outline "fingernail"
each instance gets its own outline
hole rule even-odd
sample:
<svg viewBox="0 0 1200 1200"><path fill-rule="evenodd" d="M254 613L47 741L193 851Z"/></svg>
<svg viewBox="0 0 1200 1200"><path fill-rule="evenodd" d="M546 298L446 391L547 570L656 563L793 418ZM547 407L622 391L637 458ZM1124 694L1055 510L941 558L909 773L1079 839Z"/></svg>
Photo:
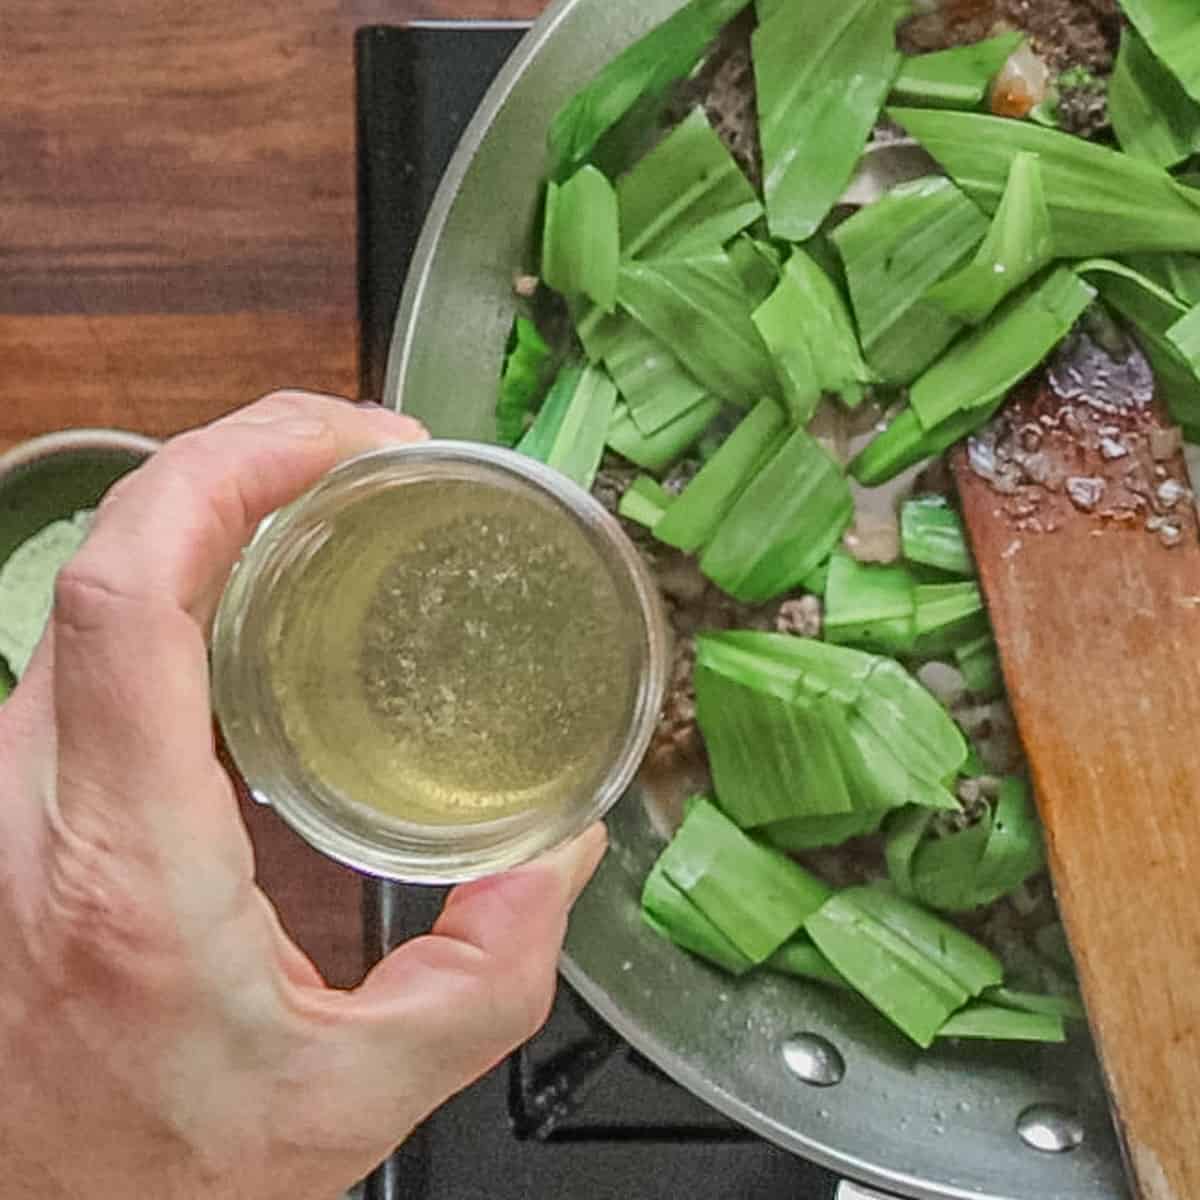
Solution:
<svg viewBox="0 0 1200 1200"><path fill-rule="evenodd" d="M355 403L355 407L363 410L372 411L388 411L386 406L376 401L368 400L366 401L360 401Z"/></svg>

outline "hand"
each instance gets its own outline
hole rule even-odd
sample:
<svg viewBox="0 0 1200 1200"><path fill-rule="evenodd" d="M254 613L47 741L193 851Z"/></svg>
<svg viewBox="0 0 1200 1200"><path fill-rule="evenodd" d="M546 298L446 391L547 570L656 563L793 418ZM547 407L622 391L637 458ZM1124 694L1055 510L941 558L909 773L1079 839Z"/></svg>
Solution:
<svg viewBox="0 0 1200 1200"><path fill-rule="evenodd" d="M214 757L205 637L228 572L260 519L306 490L341 459L385 443L425 436L411 419L308 394L280 392L201 431L184 434L109 492L83 549L59 576L51 624L24 679L0 712L0 1063L0 1198L331 1200L380 1161L432 1109L493 1065L539 1027L549 1008L568 909L604 853L601 827L531 866L453 891L432 934L397 949L353 992L333 991L286 935L254 881L252 853L230 782Z"/></svg>

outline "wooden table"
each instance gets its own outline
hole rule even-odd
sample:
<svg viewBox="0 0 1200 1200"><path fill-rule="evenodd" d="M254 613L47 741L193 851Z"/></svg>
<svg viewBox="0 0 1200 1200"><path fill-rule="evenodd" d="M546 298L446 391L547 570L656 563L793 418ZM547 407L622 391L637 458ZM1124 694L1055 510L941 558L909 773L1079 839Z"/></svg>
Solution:
<svg viewBox="0 0 1200 1200"><path fill-rule="evenodd" d="M356 386L353 32L359 25L429 18L525 18L541 10L542 0L217 0L194 5L130 0L93 4L45 0L0 11L0 448L56 427L123 426L162 436L201 423L279 386L296 385L350 395ZM292 931L334 982L348 983L358 975L358 881L310 853L266 811L248 812L259 853L260 875Z"/></svg>

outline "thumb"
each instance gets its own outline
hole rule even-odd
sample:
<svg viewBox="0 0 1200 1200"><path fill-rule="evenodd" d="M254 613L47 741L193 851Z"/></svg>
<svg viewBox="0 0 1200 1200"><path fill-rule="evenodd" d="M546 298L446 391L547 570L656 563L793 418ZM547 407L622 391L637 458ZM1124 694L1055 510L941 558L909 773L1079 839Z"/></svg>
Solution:
<svg viewBox="0 0 1200 1200"><path fill-rule="evenodd" d="M578 839L527 866L453 890L431 934L404 944L379 964L356 992L346 997L344 1033L350 1031L350 1053L344 1057L356 1111L378 1116L381 1150L396 1143L437 1106L486 1072L542 1027L555 993L557 965L571 906L593 874L607 848L607 833L598 823Z"/></svg>

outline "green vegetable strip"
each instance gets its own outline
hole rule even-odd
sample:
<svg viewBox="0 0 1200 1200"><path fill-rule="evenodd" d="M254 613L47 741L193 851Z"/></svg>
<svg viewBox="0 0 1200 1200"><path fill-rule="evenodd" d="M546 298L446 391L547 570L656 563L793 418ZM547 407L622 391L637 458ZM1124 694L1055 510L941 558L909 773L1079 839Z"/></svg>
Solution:
<svg viewBox="0 0 1200 1200"><path fill-rule="evenodd" d="M0 658L0 703L2 703L11 693L15 685L10 671L6 663Z"/></svg>
<svg viewBox="0 0 1200 1200"><path fill-rule="evenodd" d="M674 502L674 497L667 493L659 482L648 476L638 476L626 491L619 502L618 511L619 515L653 530Z"/></svg>
<svg viewBox="0 0 1200 1200"><path fill-rule="evenodd" d="M1046 204L1039 161L1034 155L1022 152L1014 157L1005 191L988 233L973 260L929 291L925 298L957 319L969 324L980 324L1004 299L1052 261L1049 211Z"/></svg>
<svg viewBox="0 0 1200 1200"><path fill-rule="evenodd" d="M980 589L975 582L966 581L941 584L917 585L914 594L915 654L919 657L940 657L949 654L958 646L989 632L989 626Z"/></svg>
<svg viewBox="0 0 1200 1200"><path fill-rule="evenodd" d="M943 837L925 840L918 848L911 866L911 876L915 898L931 909L952 912L966 911L978 906L975 877L992 831L991 810L976 824Z"/></svg>
<svg viewBox="0 0 1200 1200"><path fill-rule="evenodd" d="M972 44L906 58L892 87L892 102L936 107L973 109L984 100L991 82L1012 55L1025 41L1024 34L1014 31Z"/></svg>
<svg viewBox="0 0 1200 1200"><path fill-rule="evenodd" d="M641 899L643 919L655 931L685 949L711 962L736 976L746 973L754 965L689 898L667 877L660 859L652 869L643 888Z"/></svg>
<svg viewBox="0 0 1200 1200"><path fill-rule="evenodd" d="M1079 1021L1087 1019L1085 1010L1079 995L1048 995L1015 990L1004 987L986 989L981 998L984 1002L1002 1007L1030 1013L1039 1013Z"/></svg>
<svg viewBox="0 0 1200 1200"><path fill-rule="evenodd" d="M1059 268L1039 283L1009 299L989 320L961 339L911 387L910 407L927 433L964 409L981 410L1004 395L1036 367L1066 335L1096 295L1095 290L1067 268Z"/></svg>
<svg viewBox="0 0 1200 1200"><path fill-rule="evenodd" d="M943 452L988 422L1004 401L1004 396L999 396L990 404L980 408L970 408L954 414L931 431L925 431L912 408L904 409L883 432L864 448L849 465L850 474L863 485L870 487L886 482L910 467Z"/></svg>
<svg viewBox="0 0 1200 1200"><path fill-rule="evenodd" d="M625 405L617 403L608 432L608 445L619 454L645 470L656 472L664 471L694 445L706 431L720 411L720 402L710 397L703 399L669 424L652 435L644 435L637 427Z"/></svg>
<svg viewBox="0 0 1200 1200"><path fill-rule="evenodd" d="M782 261L779 253L773 245L743 234L731 243L726 252L738 273L748 297L754 307L760 306L776 288L782 275Z"/></svg>
<svg viewBox="0 0 1200 1200"><path fill-rule="evenodd" d="M938 569L957 576L975 576L975 566L967 541L962 519L942 496L918 498L904 503L901 509L901 538L903 555L908 561Z"/></svg>
<svg viewBox="0 0 1200 1200"><path fill-rule="evenodd" d="M1200 257L1186 254L1127 255L1124 262L1140 276L1147 278L1168 292L1181 303L1190 308L1200 303Z"/></svg>
<svg viewBox="0 0 1200 1200"><path fill-rule="evenodd" d="M952 1013L987 986L1001 983L1002 967L992 955L960 931L897 896L874 888L854 887L836 894L805 922L805 930L834 967L847 981L917 1044L927 1048Z"/></svg>
<svg viewBox="0 0 1200 1200"><path fill-rule="evenodd" d="M976 903L990 904L1015 888L1045 866L1045 854L1035 809L1026 784L1021 778L1009 777L1002 781L989 840L980 864L976 884Z"/></svg>
<svg viewBox="0 0 1200 1200"><path fill-rule="evenodd" d="M1186 427L1200 426L1200 382L1194 369L1167 334L1189 312L1185 306L1150 280L1130 270L1120 274L1113 270L1118 264L1091 263L1083 265L1096 273L1096 279L1104 302L1129 324L1153 368L1157 392L1165 399L1172 419Z"/></svg>
<svg viewBox="0 0 1200 1200"><path fill-rule="evenodd" d="M1194 99L1200 102L1200 12L1190 0L1119 0L1125 15L1146 41L1153 52L1171 70L1185 90Z"/></svg>
<svg viewBox="0 0 1200 1200"><path fill-rule="evenodd" d="M533 322L519 315L515 320L513 333L503 371L496 415L497 427L497 441L504 446L514 446L524 434L528 415L532 412L542 392L547 367L553 353L541 336Z"/></svg>
<svg viewBox="0 0 1200 1200"><path fill-rule="evenodd" d="M977 246L988 230L988 221L976 205L946 178L935 177L896 187L881 200L861 210L835 228L831 238L842 259L863 349L869 365L889 382L910 382L943 351L960 329L962 324L922 299L925 292Z"/></svg>
<svg viewBox="0 0 1200 1200"><path fill-rule="evenodd" d="M766 962L766 967L780 973L825 984L841 990L851 990L850 986L815 945L807 935L801 934L785 943Z"/></svg>
<svg viewBox="0 0 1200 1200"><path fill-rule="evenodd" d="M653 109L677 81L688 76L726 23L745 7L747 0L693 0L612 60L554 116L549 132L550 176L557 180L568 176L588 160L600 139L640 103Z"/></svg>
<svg viewBox="0 0 1200 1200"><path fill-rule="evenodd" d="M585 489L591 488L603 454L617 399L616 387L601 369L590 366L585 369L544 461Z"/></svg>
<svg viewBox="0 0 1200 1200"><path fill-rule="evenodd" d="M940 704L914 679L889 660L807 639L745 631L701 635L697 641L697 710L722 806L742 825L757 826L798 818L869 812L877 819L880 811L912 801L954 809L958 804L939 782L953 777L965 760L966 748L962 735Z"/></svg>
<svg viewBox="0 0 1200 1200"><path fill-rule="evenodd" d="M527 456L546 462L554 446L567 413L575 396L586 369L584 365L576 363L567 363L560 369L542 406L533 424L518 443L516 449Z"/></svg>
<svg viewBox="0 0 1200 1200"><path fill-rule="evenodd" d="M846 553L835 552L831 559L825 592L824 635L827 641L876 653L903 655L912 652L915 636L915 581L906 566L862 564Z"/></svg>
<svg viewBox="0 0 1200 1200"><path fill-rule="evenodd" d="M1096 254L1200 249L1200 196L1153 165L1068 134L1011 119L936 110L894 109L889 114L925 147L962 189L988 212L994 212L1002 197L1013 156L1026 151L1039 157L1050 218L1053 253L1058 257L1073 258Z"/></svg>
<svg viewBox="0 0 1200 1200"><path fill-rule="evenodd" d="M718 527L700 562L703 573L726 592L746 603L766 601L795 587L828 556L853 517L853 500L842 470L804 429L796 429L755 475Z"/></svg>
<svg viewBox="0 0 1200 1200"><path fill-rule="evenodd" d="M623 335L604 356L603 360L630 412L631 417L642 433L648 436L656 433L693 408L706 396L705 390L683 367L670 349L652 334L627 318Z"/></svg>
<svg viewBox="0 0 1200 1200"><path fill-rule="evenodd" d="M752 40L768 223L773 237L799 242L813 236L848 183L900 63L894 32L897 9L894 0L848 0L835 8L825 4L772 4L759 1L759 23Z"/></svg>
<svg viewBox="0 0 1200 1200"><path fill-rule="evenodd" d="M1200 306L1196 306L1167 329L1166 334L1167 339L1187 362L1194 373L1200 373Z"/></svg>
<svg viewBox="0 0 1200 1200"><path fill-rule="evenodd" d="M623 255L630 257L684 256L688 251L722 245L761 216L763 210L748 180L710 125L702 108L695 108L689 116L617 183Z"/></svg>
<svg viewBox="0 0 1200 1200"><path fill-rule="evenodd" d="M830 888L778 851L762 845L745 835L709 801L701 799L690 804L685 820L657 862L663 874L753 963L761 963L799 930L805 920L823 904L830 894Z"/></svg>
<svg viewBox="0 0 1200 1200"><path fill-rule="evenodd" d="M910 806L899 810L890 816L887 822L884 855L889 877L901 896L915 900L917 896L916 884L913 873L913 865L918 847L923 843L936 811L916 806Z"/></svg>
<svg viewBox="0 0 1200 1200"><path fill-rule="evenodd" d="M769 400L763 400L745 417L674 502L669 513L655 529L656 538L688 553L694 553L708 543L724 517L761 464L779 444L784 425L784 417L778 405Z"/></svg>
<svg viewBox="0 0 1200 1200"><path fill-rule="evenodd" d="M818 814L853 812L854 806L834 740L840 734L834 709L780 698L737 682L713 669L701 656L695 675L697 721L703 733L711 765L714 786L723 808L739 825L749 828L786 820L806 811Z"/></svg>
<svg viewBox="0 0 1200 1200"><path fill-rule="evenodd" d="M866 386L876 378L862 358L854 328L837 288L821 268L802 249L794 249L775 291L753 314L753 320L773 359L780 387L794 422L802 425L811 418L823 393L837 393L846 405L854 408L863 398Z"/></svg>
<svg viewBox="0 0 1200 1200"><path fill-rule="evenodd" d="M949 1017L937 1034L937 1038L960 1038L1047 1043L1061 1043L1066 1041L1066 1033L1062 1017L1051 1014L1024 1012L985 1003L975 1003Z"/></svg>
<svg viewBox="0 0 1200 1200"><path fill-rule="evenodd" d="M751 321L751 305L736 269L722 250L701 257L653 262L626 262L621 266L618 293L620 304L641 324L670 348L687 370L715 397L746 406L763 396L776 394L777 387L770 357Z"/></svg>
<svg viewBox="0 0 1200 1200"><path fill-rule="evenodd" d="M825 846L837 846L853 838L877 832L882 822L886 809L844 814L806 816L763 825L759 831L770 843L788 852L798 852Z"/></svg>
<svg viewBox="0 0 1200 1200"><path fill-rule="evenodd" d="M978 700L990 700L1003 694L1003 678L995 642L990 633L968 641L954 649L956 663L965 680L968 689Z"/></svg>
<svg viewBox="0 0 1200 1200"><path fill-rule="evenodd" d="M586 166L564 184L548 184L542 253L542 277L546 284L570 299L586 296L605 312L612 312L617 296L617 275L620 256L618 208L616 194L606 177L594 167Z"/></svg>
<svg viewBox="0 0 1200 1200"><path fill-rule="evenodd" d="M1109 87L1109 114L1119 143L1126 153L1166 169L1184 161L1200 148L1200 105L1187 94L1178 81L1151 51L1137 32L1127 28L1123 33L1120 49Z"/></svg>

